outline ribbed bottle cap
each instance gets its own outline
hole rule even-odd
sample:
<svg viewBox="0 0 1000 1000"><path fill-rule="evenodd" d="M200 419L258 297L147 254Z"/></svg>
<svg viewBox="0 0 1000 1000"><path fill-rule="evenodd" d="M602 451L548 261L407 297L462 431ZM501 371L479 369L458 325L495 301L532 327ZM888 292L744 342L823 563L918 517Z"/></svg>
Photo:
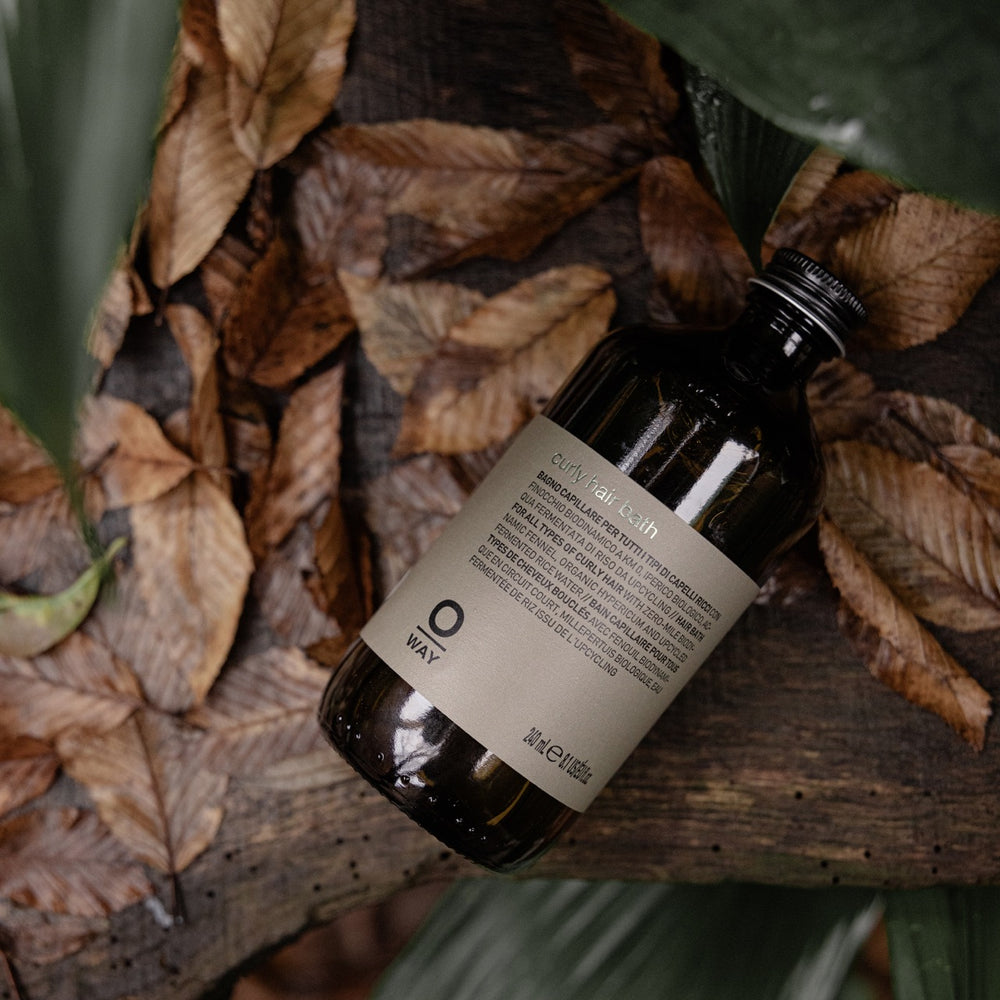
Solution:
<svg viewBox="0 0 1000 1000"><path fill-rule="evenodd" d="M813 319L829 336L841 357L845 353L844 338L867 321L867 312L859 298L841 281L819 264L801 252L790 248L780 248L774 255L761 274L751 279L751 283L766 287L791 302Z"/></svg>

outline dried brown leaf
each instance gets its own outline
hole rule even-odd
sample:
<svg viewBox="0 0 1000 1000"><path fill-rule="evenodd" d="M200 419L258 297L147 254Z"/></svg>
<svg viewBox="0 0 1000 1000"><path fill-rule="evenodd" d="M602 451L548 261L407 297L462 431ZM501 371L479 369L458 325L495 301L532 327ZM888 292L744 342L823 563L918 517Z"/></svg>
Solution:
<svg viewBox="0 0 1000 1000"><path fill-rule="evenodd" d="M229 83L229 104L236 141L245 156L260 169L269 167L292 151L306 133L316 127L331 109L339 91L346 64L347 47L356 21L354 0L218 0L218 20L222 42L230 62Z"/></svg>
<svg viewBox="0 0 1000 1000"><path fill-rule="evenodd" d="M1000 267L1000 218L978 213L919 194L907 194L856 232L843 237L837 244L830 265L857 293L868 307L870 322L859 336L860 342L880 348L900 349L932 341L958 321L981 286Z"/></svg>
<svg viewBox="0 0 1000 1000"><path fill-rule="evenodd" d="M198 275L214 327L220 329L233 307L233 303L246 281L252 269L261 256L261 252L252 245L226 231L198 267Z"/></svg>
<svg viewBox="0 0 1000 1000"><path fill-rule="evenodd" d="M45 452L24 430L8 411L0 405L0 587L20 582L23 589L36 593L55 593L69 586L89 565L91 557L80 530L80 522L61 477ZM84 488L84 500L89 510L94 503L91 489Z"/></svg>
<svg viewBox="0 0 1000 1000"><path fill-rule="evenodd" d="M0 737L0 817L5 814L44 794L52 784L59 768L59 762L52 747L49 743L26 736L10 736L5 734ZM9 732L9 727L0 722L0 728Z"/></svg>
<svg viewBox="0 0 1000 1000"><path fill-rule="evenodd" d="M340 433L344 367L339 365L311 379L294 392L282 417L275 456L263 485L252 497L246 512L247 531L253 553L260 557L283 541L298 522L311 518L318 508L338 492L340 477Z"/></svg>
<svg viewBox="0 0 1000 1000"><path fill-rule="evenodd" d="M308 162L301 167L292 196L295 227L309 265L317 271L328 269L348 270L360 276L374 279L382 272L382 260L389 243L386 201L389 178L386 169L377 164L371 164L355 153L352 143L340 143L341 129L329 131L309 145Z"/></svg>
<svg viewBox="0 0 1000 1000"><path fill-rule="evenodd" d="M378 585L382 594L387 594L437 537L467 499L470 490L456 479L445 459L435 455L424 455L398 464L388 473L368 483L365 488L366 519L377 541L378 569Z"/></svg>
<svg viewBox="0 0 1000 1000"><path fill-rule="evenodd" d="M340 504L334 502L314 535L316 575L305 580L314 599L337 624L337 631L305 646L307 653L319 662L326 664L338 663L373 611L370 548L370 541L367 537L355 538L346 520Z"/></svg>
<svg viewBox="0 0 1000 1000"><path fill-rule="evenodd" d="M88 918L56 915L17 905L0 897L0 924L4 932L4 954L17 961L30 962L36 965L48 965L79 953L106 928L106 918Z"/></svg>
<svg viewBox="0 0 1000 1000"><path fill-rule="evenodd" d="M81 536L79 521L71 505L68 494L61 490L51 490L32 502L15 506L0 502L0 578L5 584L20 581L30 582L30 591L53 594L69 585L88 565L90 554Z"/></svg>
<svg viewBox="0 0 1000 1000"><path fill-rule="evenodd" d="M641 174L639 216L643 244L649 256L657 284L651 305L651 314L658 320L720 324L730 321L742 307L747 280L752 274L752 266L720 205L696 179L689 163L677 157L662 156L647 163Z"/></svg>
<svg viewBox="0 0 1000 1000"><path fill-rule="evenodd" d="M947 653L872 569L844 533L829 519L820 520L820 544L828 571L850 611L850 617L844 619L844 627L873 675L912 703L937 714L965 740L978 750L984 747L986 726L991 714L991 699L978 683Z"/></svg>
<svg viewBox="0 0 1000 1000"><path fill-rule="evenodd" d="M867 430L866 439L889 447L916 460L929 460L972 493L979 493L987 506L1000 507L1000 437L955 404L948 400L899 391L883 393L883 418Z"/></svg>
<svg viewBox="0 0 1000 1000"><path fill-rule="evenodd" d="M306 754L324 744L316 720L316 708L330 673L314 664L298 649L273 647L268 650L230 663L213 689L206 703L188 716L188 722L207 731L201 747L205 767L218 773L236 776L260 773L279 761Z"/></svg>
<svg viewBox="0 0 1000 1000"><path fill-rule="evenodd" d="M917 461L927 461L949 478L978 508L996 536L1000 539L1000 438L959 407L947 400L902 392L885 392L882 396L882 418L865 428L865 440L890 448Z"/></svg>
<svg viewBox="0 0 1000 1000"><path fill-rule="evenodd" d="M252 485L251 491L261 489L260 482L265 478L273 456L274 437L267 408L253 388L246 383L230 379L224 379L223 397L226 434L231 466L237 472L243 474Z"/></svg>
<svg viewBox="0 0 1000 1000"><path fill-rule="evenodd" d="M103 490L108 509L126 507L152 500L175 488L196 467L191 458L170 444L156 420L136 403L106 395L88 398L84 403L78 440L78 456L82 467L95 470Z"/></svg>
<svg viewBox="0 0 1000 1000"><path fill-rule="evenodd" d="M588 349L604 336L616 303L609 274L583 265L551 269L491 298L452 329L448 339L420 371L406 403L395 451L399 457L427 450L448 453L477 450L506 439L535 413L558 387Z"/></svg>
<svg viewBox="0 0 1000 1000"><path fill-rule="evenodd" d="M901 391L877 391L872 380L844 360L825 365L809 383L810 403L821 441L855 438L889 449L915 462L927 462L942 473L977 506L996 536L1000 539L1000 438L961 408L948 400Z"/></svg>
<svg viewBox="0 0 1000 1000"><path fill-rule="evenodd" d="M303 647L312 654L322 653L324 663L336 661L357 634L366 616L367 603L362 596L362 581L356 568L356 555L336 496L326 495L294 522L286 536L263 554L252 582L254 593L272 629L290 645Z"/></svg>
<svg viewBox="0 0 1000 1000"><path fill-rule="evenodd" d="M401 396L409 393L422 363L431 357L448 336L452 327L464 320L485 302L486 296L479 291L450 283L426 281L395 283L387 281L371 282L344 271L341 278L360 331L362 347L370 361Z"/></svg>
<svg viewBox="0 0 1000 1000"><path fill-rule="evenodd" d="M299 521L281 543L264 555L252 580L253 592L268 622L277 635L291 645L308 647L325 640L343 637L343 632L322 591L318 570L315 527L308 521Z"/></svg>
<svg viewBox="0 0 1000 1000"><path fill-rule="evenodd" d="M296 219L309 259L367 277L377 277L389 238L389 216L412 216L392 269L397 276L412 276L482 254L520 260L577 213L584 211L634 175L643 154L633 145L634 135L620 126L603 125L543 140L523 133L421 119L386 124L345 126L327 131L313 146L313 161L301 172L296 190Z"/></svg>
<svg viewBox="0 0 1000 1000"><path fill-rule="evenodd" d="M913 613L929 621L963 631L1000 628L1000 546L979 509L941 473L924 463L915 463L887 450L866 443L843 441L823 448L830 477L825 510L878 574Z"/></svg>
<svg viewBox="0 0 1000 1000"><path fill-rule="evenodd" d="M229 652L241 614L252 567L241 521L228 496L203 473L197 471L169 493L131 508L133 566L120 575L113 599L101 601L92 619L95 631L137 674L147 699L164 711L183 711L202 701Z"/></svg>
<svg viewBox="0 0 1000 1000"><path fill-rule="evenodd" d="M308 268L285 239L279 237L271 242L265 254L250 270L246 283L232 305L223 330L225 363L230 374L270 387L287 387L334 350L355 327L347 299L335 275Z"/></svg>
<svg viewBox="0 0 1000 1000"><path fill-rule="evenodd" d="M82 632L76 632L48 653L29 659L0 655L0 730L52 741L66 731L83 725L92 730L110 730L121 724L143 701L138 681L129 668L98 642Z"/></svg>
<svg viewBox="0 0 1000 1000"><path fill-rule="evenodd" d="M222 70L208 66L189 69L184 105L171 119L161 137L153 169L148 212L150 262L152 281L163 290L194 269L212 248L250 186L255 170L254 164L239 152L230 130L226 96L226 81Z"/></svg>
<svg viewBox="0 0 1000 1000"><path fill-rule="evenodd" d="M35 810L0 824L0 894L23 906L55 913L84 917L102 917L121 910L151 895L154 890L141 866L135 863L121 844L92 812L71 808Z"/></svg>
<svg viewBox="0 0 1000 1000"><path fill-rule="evenodd" d="M121 260L109 279L90 330L88 341L88 350L104 371L109 368L121 347L131 319L136 315L146 315L152 311L153 307L143 284L128 258Z"/></svg>
<svg viewBox="0 0 1000 1000"><path fill-rule="evenodd" d="M226 776L203 769L198 734L174 717L141 710L116 729L103 734L71 733L60 740L57 747L69 774L88 789L102 819L135 858L166 874L180 873L211 844L222 821L224 798L228 783Z"/></svg>
<svg viewBox="0 0 1000 1000"><path fill-rule="evenodd" d="M400 155L409 168L404 183L393 187L386 211L412 216L426 225L410 249L411 260L400 270L409 275L487 254L510 260L522 260L546 238L561 229L569 219L585 211L635 175L642 159L632 130L615 126L596 126L542 141L526 134L428 121L400 122L391 138L390 157Z"/></svg>
<svg viewBox="0 0 1000 1000"><path fill-rule="evenodd" d="M820 366L807 385L808 402L819 439L825 441L858 437L884 416L882 402L873 379L843 359L836 359Z"/></svg>
<svg viewBox="0 0 1000 1000"><path fill-rule="evenodd" d="M175 304L167 307L163 312L190 372L192 383L189 410L189 452L195 461L210 471L217 485L228 491L229 483L225 470L228 460L225 430L220 411L220 390L216 359L219 341L214 325L198 310L189 305Z"/></svg>
<svg viewBox="0 0 1000 1000"><path fill-rule="evenodd" d="M219 32L216 0L184 0L181 9L180 30L178 42L178 50L186 62L193 66L220 69L226 65L226 58Z"/></svg>
<svg viewBox="0 0 1000 1000"><path fill-rule="evenodd" d="M616 122L633 126L649 133L649 145L662 148L668 145L667 127L677 114L680 99L661 66L661 44L653 36L639 30L603 4L563 0L555 4L557 25L574 74L595 103Z"/></svg>
<svg viewBox="0 0 1000 1000"><path fill-rule="evenodd" d="M29 435L8 410L0 405L0 505L16 505L28 503L62 486L62 480L55 466L40 445Z"/></svg>
<svg viewBox="0 0 1000 1000"><path fill-rule="evenodd" d="M765 237L765 244L773 250L786 246L793 246L817 260L829 260L836 241L847 232L857 229L892 205L902 193L900 188L884 177L866 171L845 169L841 158L821 146L806 160L785 196Z"/></svg>
<svg viewBox="0 0 1000 1000"><path fill-rule="evenodd" d="M844 164L844 158L839 154L823 146L815 148L798 170L777 211L772 225L776 228L780 228L790 220L797 219L806 214L826 192Z"/></svg>

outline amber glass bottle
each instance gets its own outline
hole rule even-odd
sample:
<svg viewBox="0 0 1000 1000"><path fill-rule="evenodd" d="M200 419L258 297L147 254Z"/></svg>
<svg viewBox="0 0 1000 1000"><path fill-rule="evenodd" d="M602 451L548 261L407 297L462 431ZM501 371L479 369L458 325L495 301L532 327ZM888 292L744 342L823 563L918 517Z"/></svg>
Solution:
<svg viewBox="0 0 1000 1000"><path fill-rule="evenodd" d="M773 561L813 524L822 503L823 469L805 398L805 382L821 361L843 353L843 338L866 319L862 304L840 281L806 256L785 248L751 283L746 309L729 329L630 327L612 334L596 347L516 442L434 546L389 597L331 679L320 707L320 724L331 743L372 785L449 847L494 871L512 871L537 857L579 814L745 607Z"/></svg>

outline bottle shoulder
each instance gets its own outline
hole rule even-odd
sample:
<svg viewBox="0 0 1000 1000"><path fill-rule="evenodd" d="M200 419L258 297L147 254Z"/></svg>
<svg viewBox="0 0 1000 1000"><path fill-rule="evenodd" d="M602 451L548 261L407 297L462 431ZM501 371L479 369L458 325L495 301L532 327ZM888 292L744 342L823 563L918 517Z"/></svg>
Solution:
<svg viewBox="0 0 1000 1000"><path fill-rule="evenodd" d="M590 355L547 408L546 414L628 474L632 479L711 540L754 577L774 556L802 533L817 516L823 492L822 464L802 385L775 390L731 370L724 355L726 333L715 330L630 327L609 336Z"/></svg>
<svg viewBox="0 0 1000 1000"><path fill-rule="evenodd" d="M721 328L632 326L615 331L602 341L581 365L566 387L576 390L556 397L546 411L550 416L566 411L568 402L575 409L590 408L594 416L607 403L628 393L630 405L643 410L643 395L648 396L644 407L671 408L679 418L683 413L704 423L724 423L735 433L743 431L786 439L788 445L814 450L815 442L803 384L774 387L749 372L728 363L726 351L730 331Z"/></svg>

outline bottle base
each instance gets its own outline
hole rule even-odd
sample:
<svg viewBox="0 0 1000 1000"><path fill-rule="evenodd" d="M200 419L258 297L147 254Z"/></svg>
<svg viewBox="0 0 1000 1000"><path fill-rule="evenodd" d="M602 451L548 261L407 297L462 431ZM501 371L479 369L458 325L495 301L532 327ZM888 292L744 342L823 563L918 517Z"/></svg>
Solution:
<svg viewBox="0 0 1000 1000"><path fill-rule="evenodd" d="M523 869L538 859L578 815L529 782L452 722L397 675L363 643L358 642L329 681L319 709L319 723L328 742L370 785L448 848L493 872L506 873Z"/></svg>

